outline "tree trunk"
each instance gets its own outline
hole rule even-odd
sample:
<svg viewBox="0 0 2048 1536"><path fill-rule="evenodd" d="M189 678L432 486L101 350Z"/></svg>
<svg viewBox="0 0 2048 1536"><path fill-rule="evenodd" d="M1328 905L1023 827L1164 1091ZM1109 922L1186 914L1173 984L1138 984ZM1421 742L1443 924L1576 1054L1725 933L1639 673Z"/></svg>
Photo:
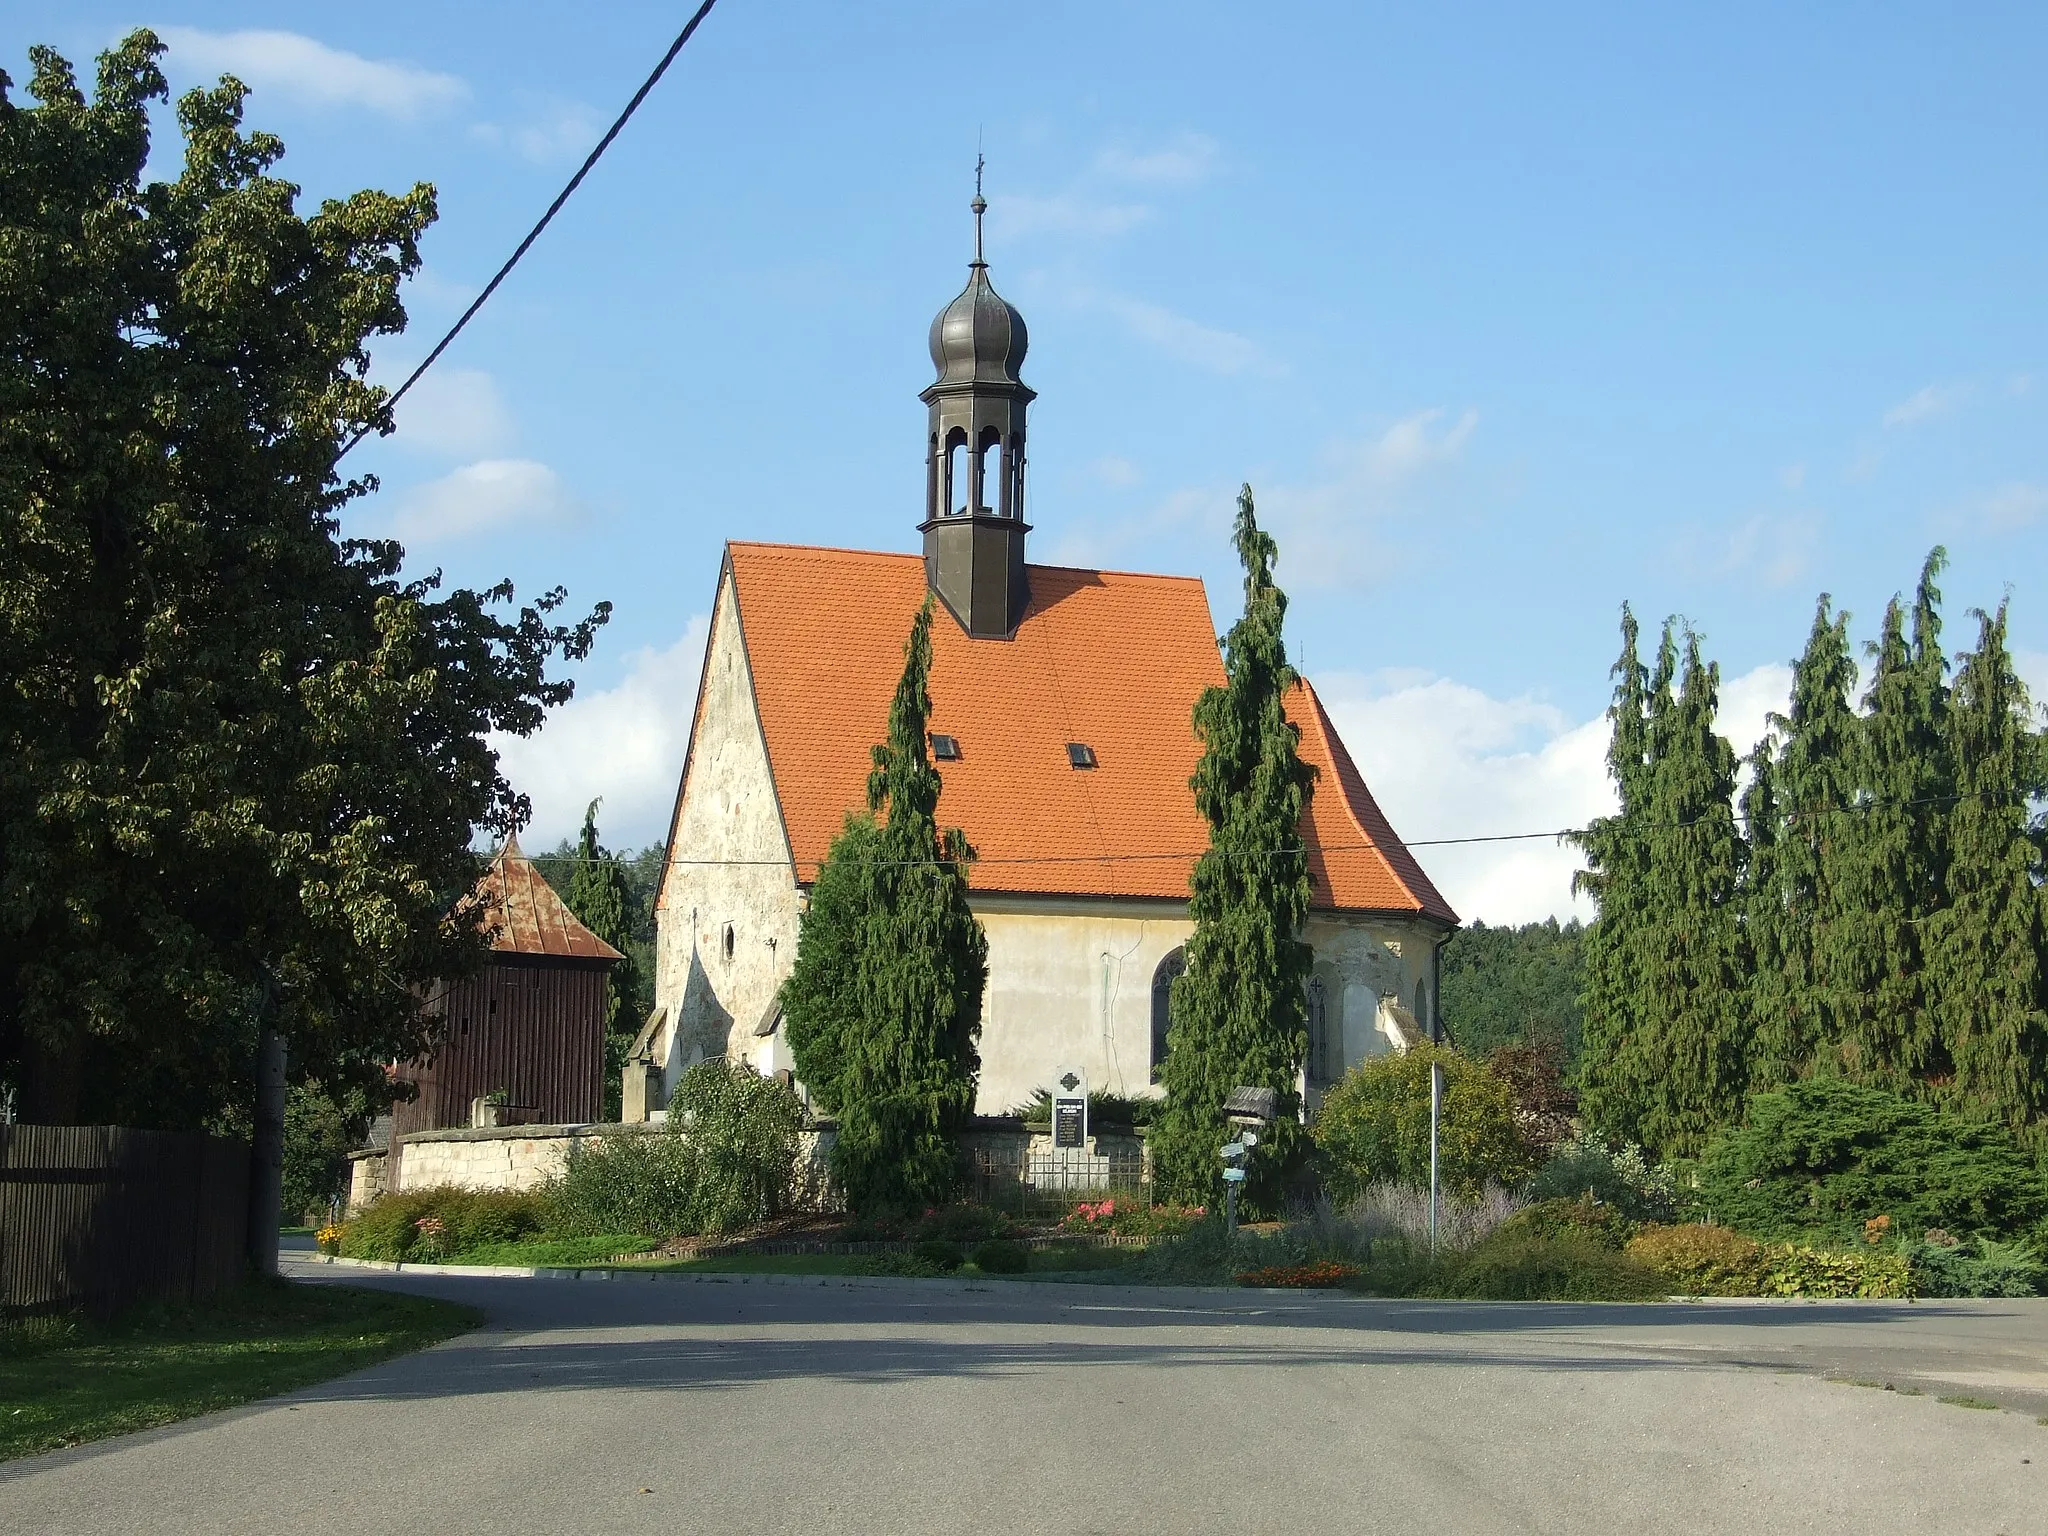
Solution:
<svg viewBox="0 0 2048 1536"><path fill-rule="evenodd" d="M282 1192L282 1171L286 1084L286 1041L267 1024L259 1037L251 1169L248 1238L250 1262L257 1275L275 1276L278 1271Z"/></svg>

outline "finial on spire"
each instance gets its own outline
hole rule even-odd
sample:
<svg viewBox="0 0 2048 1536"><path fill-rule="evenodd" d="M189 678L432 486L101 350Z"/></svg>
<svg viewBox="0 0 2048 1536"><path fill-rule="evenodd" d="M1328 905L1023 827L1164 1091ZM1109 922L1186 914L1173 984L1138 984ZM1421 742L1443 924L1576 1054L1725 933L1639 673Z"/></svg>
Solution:
<svg viewBox="0 0 2048 1536"><path fill-rule="evenodd" d="M987 207L983 192L983 175L985 160L978 149L976 172L976 193L971 205L975 220L975 262L976 266L985 265L983 246L983 216Z"/></svg>

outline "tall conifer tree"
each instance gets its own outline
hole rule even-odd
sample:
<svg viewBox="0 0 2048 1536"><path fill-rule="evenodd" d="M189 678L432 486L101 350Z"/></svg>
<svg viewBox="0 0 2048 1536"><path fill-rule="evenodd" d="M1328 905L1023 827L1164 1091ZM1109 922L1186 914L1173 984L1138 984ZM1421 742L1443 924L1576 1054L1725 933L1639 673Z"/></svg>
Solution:
<svg viewBox="0 0 2048 1536"><path fill-rule="evenodd" d="M1748 759L1751 777L1740 803L1742 825L1746 828L1747 853L1742 872L1740 903L1744 948L1751 968L1744 996L1751 1043L1750 1086L1780 1082L1797 1073L1794 1063L1811 1053L1800 1050L1790 1025L1793 1019L1787 951L1796 922L1787 891L1781 848L1788 832L1778 783L1783 745L1776 728L1769 728Z"/></svg>
<svg viewBox="0 0 2048 1536"><path fill-rule="evenodd" d="M1622 652L1611 673L1617 686L1607 715L1611 723L1608 769L1620 802L1615 815L1596 819L1575 839L1586 854L1587 869L1575 877L1575 888L1594 896L1600 911L1584 938L1585 986L1582 998L1581 1106L1589 1122L1607 1132L1637 1140L1633 1086L1648 1070L1637 1057L1636 1006L1639 996L1639 936L1649 913L1648 850L1644 829L1650 795L1649 677L1638 656L1639 627L1629 606L1622 605Z"/></svg>
<svg viewBox="0 0 2048 1536"><path fill-rule="evenodd" d="M1240 493L1233 541L1245 570L1243 614L1224 638L1225 685L1207 689L1196 705L1193 724L1205 750L1191 783L1197 807L1211 827L1211 842L1192 872L1187 970L1173 984L1168 1055L1162 1075L1169 1101L1151 1136L1156 1177L1165 1193L1181 1199L1211 1199L1220 1188L1223 1101L1236 1086L1271 1087L1279 1092L1278 1118L1252 1165L1248 1192L1256 1206L1271 1209L1304 1149L1297 1078L1306 1050L1306 991L1313 955L1301 937L1313 891L1300 825L1311 794L1314 770L1298 756L1298 728L1287 719L1284 700L1298 679L1283 650L1286 597L1273 581L1276 542L1257 526L1251 487Z"/></svg>
<svg viewBox="0 0 2048 1536"><path fill-rule="evenodd" d="M1667 1154L1696 1153L1713 1130L1738 1114L1745 1087L1749 1032L1743 992L1747 971L1738 916L1738 886L1744 849L1734 821L1735 754L1717 730L1719 667L1703 660L1697 635L1687 630L1675 689L1672 680L1674 642L1667 624L1651 698L1652 764L1647 818L1649 911L1640 940L1637 1062L1646 1071L1633 1087L1639 1140Z"/></svg>
<svg viewBox="0 0 2048 1536"><path fill-rule="evenodd" d="M584 925L627 957L612 968L608 983L605 1024L608 1035L637 1032L637 1023L625 1011L638 990L630 950L634 899L621 860L600 844L596 817L600 800L590 801L580 835L576 858L564 895L565 903Z"/></svg>
<svg viewBox="0 0 2048 1536"><path fill-rule="evenodd" d="M1767 833L1750 822L1752 843L1770 867L1775 934L1756 931L1754 1001L1758 1083L1773 1085L1806 1075L1829 1049L1839 1030L1836 995L1843 985L1832 968L1845 920L1844 860L1855 831L1859 721L1849 701L1856 675L1847 637L1848 614L1832 612L1830 596L1820 596L1806 647L1795 666L1789 716L1773 718L1781 739L1771 784L1778 824Z"/></svg>
<svg viewBox="0 0 2048 1536"><path fill-rule="evenodd" d="M2007 644L2007 610L2002 603L1995 616L1980 614L1978 649L1961 659L1946 721L1956 800L1946 819L1949 837L1947 904L1925 924L1925 1000L1954 1076L1945 1096L2021 1128L2038 1120L2048 1099L2048 980L2043 968L2048 942L2043 920L2041 835L2029 807L2048 791L2042 739L2029 728L2028 693L2013 668Z"/></svg>
<svg viewBox="0 0 2048 1536"><path fill-rule="evenodd" d="M974 853L957 828L940 832L936 817L942 779L930 761L927 735L933 604L927 596L911 628L885 743L874 748L866 817L851 817L830 851L800 928L798 956L781 994L798 1073L840 1120L831 1156L834 1176L855 1211L910 1208L944 1200L957 1185L957 1139L972 1109L978 1068L977 1044L987 972L986 936L969 908L966 868Z"/></svg>
<svg viewBox="0 0 2048 1536"><path fill-rule="evenodd" d="M1947 862L1946 835L1955 779L1948 758L1946 662L1940 647L1939 590L1933 585L1947 559L1939 547L1928 556L1915 594L1909 640L1906 614L1897 598L1888 605L1879 639L1870 646L1874 669L1858 737L1859 814L1842 818L1842 917L1839 932L1828 936L1821 963L1834 982L1830 993L1841 1014L1837 1028L1837 1057L1851 1075L1901 1092L1918 1093L1930 1073L1944 1076L1949 1069L1922 988L1922 927L1942 904Z"/></svg>

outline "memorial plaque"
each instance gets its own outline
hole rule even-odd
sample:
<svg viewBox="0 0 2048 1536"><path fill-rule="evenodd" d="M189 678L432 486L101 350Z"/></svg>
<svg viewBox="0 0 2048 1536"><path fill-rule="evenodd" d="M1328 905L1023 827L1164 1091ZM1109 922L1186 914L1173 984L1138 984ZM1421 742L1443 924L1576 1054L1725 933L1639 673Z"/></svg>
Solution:
<svg viewBox="0 0 2048 1536"><path fill-rule="evenodd" d="M1075 1069L1067 1069L1057 1077L1052 1098L1052 1137L1054 1150L1084 1150L1087 1144L1087 1088L1085 1075Z"/></svg>

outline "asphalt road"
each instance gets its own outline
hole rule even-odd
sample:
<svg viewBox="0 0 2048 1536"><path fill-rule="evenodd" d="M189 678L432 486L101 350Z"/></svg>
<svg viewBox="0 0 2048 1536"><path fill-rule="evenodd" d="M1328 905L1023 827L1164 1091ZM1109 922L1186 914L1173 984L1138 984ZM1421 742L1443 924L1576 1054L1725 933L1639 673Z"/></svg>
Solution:
<svg viewBox="0 0 2048 1536"><path fill-rule="evenodd" d="M2048 1301L1687 1305L1455 1304L1080 1287L745 1280L610 1283L374 1275L293 1265L297 1273L453 1296L486 1309L491 1325L435 1349L280 1399L139 1436L0 1467L0 1531L11 1533L757 1532L1742 1532L2048 1533ZM1944 1405L1943 1394L1998 1400L2004 1412Z"/></svg>

